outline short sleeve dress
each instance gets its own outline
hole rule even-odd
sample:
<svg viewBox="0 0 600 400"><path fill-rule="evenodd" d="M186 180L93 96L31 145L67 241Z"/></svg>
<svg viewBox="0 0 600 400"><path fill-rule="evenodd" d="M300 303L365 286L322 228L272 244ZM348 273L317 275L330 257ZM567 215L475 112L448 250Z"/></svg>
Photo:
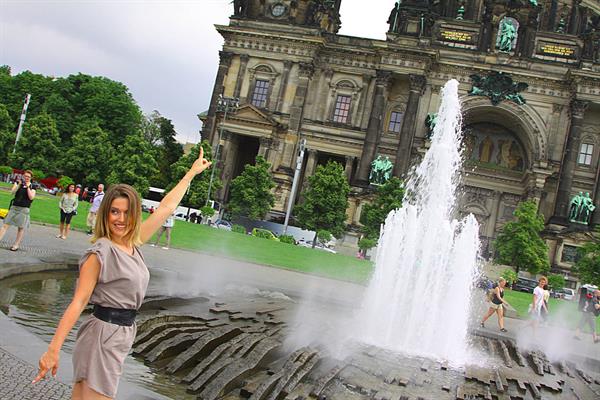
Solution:
<svg viewBox="0 0 600 400"><path fill-rule="evenodd" d="M132 346L136 333L137 325L122 326L102 321L91 314L82 324L78 332L72 357L74 372L74 382L85 380L89 387L102 395L115 398L124 361ZM149 281L149 273L138 247L134 248L134 254L129 254L116 246L108 239L102 238L86 251L79 264L80 268L91 254L96 254L100 262L100 274L90 299L90 303L106 307L125 309L140 309Z"/></svg>

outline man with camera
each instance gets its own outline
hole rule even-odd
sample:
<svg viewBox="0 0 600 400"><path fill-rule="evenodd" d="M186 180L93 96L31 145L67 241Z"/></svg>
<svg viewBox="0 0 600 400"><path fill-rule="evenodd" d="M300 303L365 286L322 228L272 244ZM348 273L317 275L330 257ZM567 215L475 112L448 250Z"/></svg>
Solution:
<svg viewBox="0 0 600 400"><path fill-rule="evenodd" d="M29 169L23 172L22 179L17 179L11 188L11 192L14 196L8 213L0 230L0 241L10 226L17 226L17 231L16 240L10 248L11 251L17 251L19 248L24 235L25 228L29 226L29 217L31 204L37 192L32 187L32 173Z"/></svg>

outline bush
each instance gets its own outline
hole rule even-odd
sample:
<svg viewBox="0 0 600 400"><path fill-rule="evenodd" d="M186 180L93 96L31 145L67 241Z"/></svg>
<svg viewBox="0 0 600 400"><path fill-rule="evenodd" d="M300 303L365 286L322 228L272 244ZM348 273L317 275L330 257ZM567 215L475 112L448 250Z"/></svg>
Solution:
<svg viewBox="0 0 600 400"><path fill-rule="evenodd" d="M38 181L45 178L47 176L43 171L34 169L32 170L33 178L33 179Z"/></svg>
<svg viewBox="0 0 600 400"><path fill-rule="evenodd" d="M238 233L245 234L247 233L245 227L241 225L235 224L234 226L233 224L231 231L234 232Z"/></svg>
<svg viewBox="0 0 600 400"><path fill-rule="evenodd" d="M253 236L260 238L271 239L272 239L272 233L268 231L261 229L254 229L253 232Z"/></svg>
<svg viewBox="0 0 600 400"><path fill-rule="evenodd" d="M317 232L317 237L320 243L325 244L331 240L332 239L332 235L329 231L325 230L321 230Z"/></svg>
<svg viewBox="0 0 600 400"><path fill-rule="evenodd" d="M8 166L0 166L0 174L5 175L10 175L13 171L12 167Z"/></svg>
<svg viewBox="0 0 600 400"><path fill-rule="evenodd" d="M280 235L279 238L280 242L284 243L293 244L295 245L296 243L294 236L290 235Z"/></svg>
<svg viewBox="0 0 600 400"><path fill-rule="evenodd" d="M215 213L216 212L212 207L208 206L205 206L200 208L200 211L203 217L208 218L212 217Z"/></svg>
<svg viewBox="0 0 600 400"><path fill-rule="evenodd" d="M552 274L548 276L548 283L549 287L555 290L563 288L565 285L565 279L562 275L556 274Z"/></svg>
<svg viewBox="0 0 600 400"><path fill-rule="evenodd" d="M363 238L358 242L358 246L361 251L365 252L370 249L374 247L376 245L377 241L373 239Z"/></svg>
<svg viewBox="0 0 600 400"><path fill-rule="evenodd" d="M74 184L74 183L73 179L68 176L62 176L57 182L57 186L62 189L66 189L70 184Z"/></svg>
<svg viewBox="0 0 600 400"><path fill-rule="evenodd" d="M510 286L515 282L517 281L518 277L517 273L511 268L506 268L501 274L500 276L506 280L508 286Z"/></svg>

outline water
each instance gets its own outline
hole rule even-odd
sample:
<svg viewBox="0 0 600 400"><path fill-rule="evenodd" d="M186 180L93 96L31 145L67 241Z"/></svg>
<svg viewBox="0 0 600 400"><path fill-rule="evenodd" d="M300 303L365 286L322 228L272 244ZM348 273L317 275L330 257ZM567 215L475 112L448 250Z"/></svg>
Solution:
<svg viewBox="0 0 600 400"><path fill-rule="evenodd" d="M74 291L77 274L73 272L49 272L21 275L0 281L0 310L16 322L48 343L52 338L59 320L72 298ZM143 360L128 356L125 361L124 376L128 381L133 382L170 398L185 399L194 399L194 396L185 392L185 386L180 384L172 377L167 376L144 364ZM82 322L87 318L87 313L84 313L71 331L64 343L62 350L70 354L73 350L77 330Z"/></svg>
<svg viewBox="0 0 600 400"><path fill-rule="evenodd" d="M467 333L472 285L477 269L477 260L479 245L477 220L471 215L460 221L454 219L457 188L460 182L461 154L461 113L458 95L458 82L452 79L443 87L442 102L430 147L423 160L412 172L410 180L406 183L407 193L402 208L391 212L386 219L380 238L376 256L376 268L363 300L359 320L358 339L367 343L397 351L444 360L460 365L466 363L468 351Z"/></svg>

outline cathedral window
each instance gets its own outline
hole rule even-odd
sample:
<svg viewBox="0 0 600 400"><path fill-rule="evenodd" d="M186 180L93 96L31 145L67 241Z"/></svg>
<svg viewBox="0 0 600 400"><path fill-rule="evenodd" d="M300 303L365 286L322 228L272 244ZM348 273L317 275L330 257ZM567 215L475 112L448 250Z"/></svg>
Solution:
<svg viewBox="0 0 600 400"><path fill-rule="evenodd" d="M400 133L402 124L403 117L403 113L401 112L396 111L392 111L390 115L389 123L388 128L388 133Z"/></svg>
<svg viewBox="0 0 600 400"><path fill-rule="evenodd" d="M578 159L578 164L586 166L590 166L592 162L593 148L593 144L582 143L581 145L579 154Z"/></svg>
<svg viewBox="0 0 600 400"><path fill-rule="evenodd" d="M270 82L266 80L256 80L253 93L252 92L251 104L257 107L261 108L265 108L267 104L268 93L269 91Z"/></svg>
<svg viewBox="0 0 600 400"><path fill-rule="evenodd" d="M338 95L336 99L335 107L333 117L333 122L342 123L348 123L350 110L351 100L351 96L342 95Z"/></svg>

